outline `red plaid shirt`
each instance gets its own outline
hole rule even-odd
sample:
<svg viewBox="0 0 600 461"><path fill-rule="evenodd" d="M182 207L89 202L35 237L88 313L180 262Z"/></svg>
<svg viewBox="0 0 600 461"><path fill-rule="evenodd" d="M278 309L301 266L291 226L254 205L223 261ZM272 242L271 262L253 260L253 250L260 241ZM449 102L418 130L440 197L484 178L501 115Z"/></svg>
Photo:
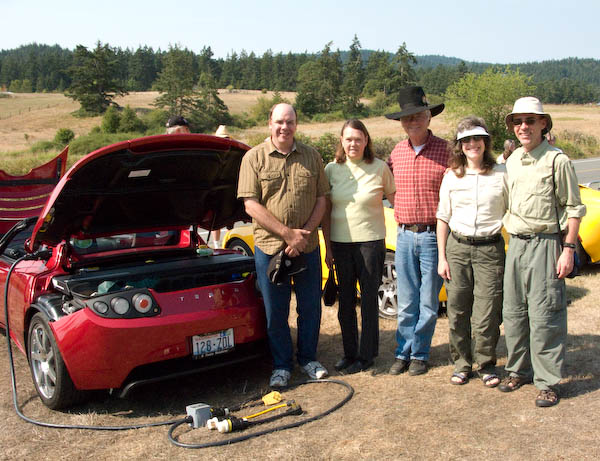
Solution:
<svg viewBox="0 0 600 461"><path fill-rule="evenodd" d="M417 156L409 139L399 142L392 151L389 162L394 174L396 189L394 212L396 221L400 224L421 224L434 225L436 221L436 215L439 199L439 192L442 179L448 164L449 150L447 142L435 136L429 130L429 136L424 146Z"/></svg>

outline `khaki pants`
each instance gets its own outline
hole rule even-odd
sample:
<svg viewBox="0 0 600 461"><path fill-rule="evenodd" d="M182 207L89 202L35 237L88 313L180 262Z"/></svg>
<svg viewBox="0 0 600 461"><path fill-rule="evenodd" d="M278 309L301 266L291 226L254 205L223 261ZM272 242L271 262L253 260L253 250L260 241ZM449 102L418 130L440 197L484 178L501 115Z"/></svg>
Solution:
<svg viewBox="0 0 600 461"><path fill-rule="evenodd" d="M556 275L556 264L560 249L556 234L539 234L527 241L513 236L510 240L507 254L504 284L503 318L508 355L506 369L512 376L532 377L537 388L543 390L558 384L562 377L566 349L567 327L566 292L564 279L558 279Z"/></svg>
<svg viewBox="0 0 600 461"><path fill-rule="evenodd" d="M504 240L494 243L475 245L459 242L449 234L446 251L446 255L450 268L451 280L446 282L448 301L447 309L449 325L449 340L450 354L455 367L455 372L470 372L474 363L478 363L478 369L483 373L493 373L496 362L496 348L500 333L499 326L501 322L502 298L502 285L504 270Z"/></svg>

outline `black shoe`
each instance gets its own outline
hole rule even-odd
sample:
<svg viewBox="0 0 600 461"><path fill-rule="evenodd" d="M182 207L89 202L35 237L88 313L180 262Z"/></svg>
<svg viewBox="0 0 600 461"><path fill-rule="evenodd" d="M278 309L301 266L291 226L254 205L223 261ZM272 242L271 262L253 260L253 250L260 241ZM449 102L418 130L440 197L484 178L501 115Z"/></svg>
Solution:
<svg viewBox="0 0 600 461"><path fill-rule="evenodd" d="M407 370L408 364L409 362L403 359L400 359L396 358L394 363L389 370L389 374L393 375L397 375L402 373Z"/></svg>
<svg viewBox="0 0 600 461"><path fill-rule="evenodd" d="M409 371L409 375L413 376L420 375L427 373L428 369L427 363L428 362L420 360L414 359L410 361Z"/></svg>
<svg viewBox="0 0 600 461"><path fill-rule="evenodd" d="M334 367L337 371L341 371L346 369L355 363L356 361L355 359L351 359L344 356L344 357L337 362L334 366Z"/></svg>
<svg viewBox="0 0 600 461"><path fill-rule="evenodd" d="M502 381L498 387L498 390L502 392L510 392L514 391L518 389L523 385L531 383L532 379L520 376L508 376Z"/></svg>
<svg viewBox="0 0 600 461"><path fill-rule="evenodd" d="M356 360L353 364L346 368L345 373L346 374L354 374L368 369L374 364L373 360L368 361Z"/></svg>

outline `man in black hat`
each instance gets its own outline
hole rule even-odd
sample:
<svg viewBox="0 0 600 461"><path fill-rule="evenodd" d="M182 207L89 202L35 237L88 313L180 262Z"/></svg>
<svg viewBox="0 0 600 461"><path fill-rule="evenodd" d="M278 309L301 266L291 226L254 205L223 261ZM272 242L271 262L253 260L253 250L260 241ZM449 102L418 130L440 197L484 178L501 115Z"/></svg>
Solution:
<svg viewBox="0 0 600 461"><path fill-rule="evenodd" d="M439 191L443 175L447 167L449 152L446 141L433 135L429 127L431 118L443 112L444 104L429 105L421 87L413 86L400 89L399 96L400 112L385 115L388 119L399 120L409 138L398 143L392 151L389 162L394 174L396 189L394 212L398 227L395 261L398 283L398 316L396 359L390 370L390 374L399 374L408 369L410 375L419 375L427 372L430 347L437 319L438 299L442 281L437 272L438 254L436 239L436 213L439 200Z"/></svg>
<svg viewBox="0 0 600 461"><path fill-rule="evenodd" d="M189 126L189 122L182 116L173 116L168 119L166 126L167 128L166 134L187 134L191 133Z"/></svg>

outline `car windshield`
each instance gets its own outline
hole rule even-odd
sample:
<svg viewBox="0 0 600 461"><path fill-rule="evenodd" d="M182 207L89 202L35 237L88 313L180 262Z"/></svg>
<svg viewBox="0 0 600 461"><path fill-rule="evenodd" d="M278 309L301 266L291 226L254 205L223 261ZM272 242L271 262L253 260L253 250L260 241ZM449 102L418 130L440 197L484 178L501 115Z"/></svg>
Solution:
<svg viewBox="0 0 600 461"><path fill-rule="evenodd" d="M74 251L79 254L88 254L101 252L139 248L174 245L178 243L179 239L179 231L170 230L163 231L136 233L120 234L89 239L81 239L71 238L69 242Z"/></svg>

